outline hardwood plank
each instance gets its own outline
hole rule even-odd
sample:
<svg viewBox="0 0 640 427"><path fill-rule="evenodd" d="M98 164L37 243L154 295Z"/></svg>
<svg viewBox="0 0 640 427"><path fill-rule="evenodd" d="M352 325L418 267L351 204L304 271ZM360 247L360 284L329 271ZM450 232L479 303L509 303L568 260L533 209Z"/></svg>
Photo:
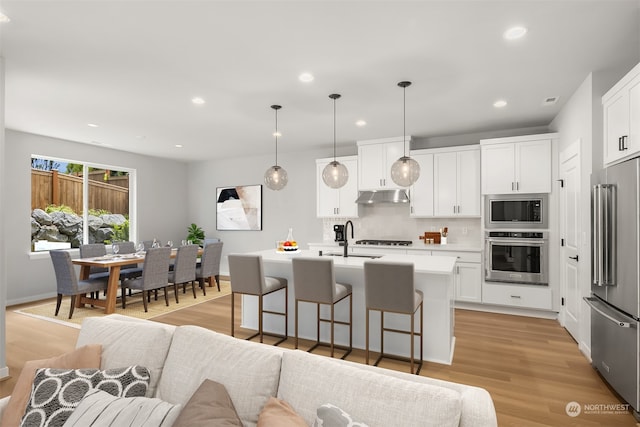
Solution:
<svg viewBox="0 0 640 427"><path fill-rule="evenodd" d="M592 368L568 333L553 320L462 310L456 310L455 324L456 346L454 360L451 366L425 362L420 375L482 387L489 391L494 401L500 426L586 426L639 427L631 414L583 413L574 418L568 416L565 409L567 404L574 401L582 405L600 405L622 402ZM13 313L12 307L7 309L7 359L12 378L0 383L0 397L10 394L15 378L26 360L49 357L73 349L79 330ZM176 325L192 324L230 335L230 295L221 298L154 318L155 321ZM384 359L379 366L408 373L408 363ZM254 331L244 330L239 326L241 302L239 298L236 302L236 335L241 338L251 335ZM354 350L347 359L364 364L364 351ZM293 349L293 338L281 345ZM320 348L314 353L328 355L328 349ZM265 337L266 345L275 342L275 338ZM301 341L301 348L307 348L310 343Z"/></svg>

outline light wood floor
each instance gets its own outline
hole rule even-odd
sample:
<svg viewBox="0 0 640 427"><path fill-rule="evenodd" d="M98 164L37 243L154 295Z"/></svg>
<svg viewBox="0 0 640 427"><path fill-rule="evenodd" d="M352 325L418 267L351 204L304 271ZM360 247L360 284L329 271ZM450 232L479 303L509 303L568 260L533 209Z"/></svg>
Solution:
<svg viewBox="0 0 640 427"><path fill-rule="evenodd" d="M581 405L603 405L621 402L592 368L569 335L556 321L462 310L457 310L455 321L456 346L454 360L451 366L425 362L421 375L483 387L489 391L494 401L500 426L640 426L629 413L607 414L593 406L590 414L582 413L574 418L567 416L565 406L573 400ZM50 357L72 349L78 334L77 329L13 313L14 307L9 307L6 312L7 326L7 361L12 378L0 383L0 396L8 396L25 360ZM154 320L175 325L194 324L226 334L230 334L230 296L158 317ZM408 363L384 360L380 365L387 368L408 371ZM354 350L347 360L364 363L364 351ZM281 345L292 348L294 343L291 339ZM248 336L250 331L239 331L238 336Z"/></svg>

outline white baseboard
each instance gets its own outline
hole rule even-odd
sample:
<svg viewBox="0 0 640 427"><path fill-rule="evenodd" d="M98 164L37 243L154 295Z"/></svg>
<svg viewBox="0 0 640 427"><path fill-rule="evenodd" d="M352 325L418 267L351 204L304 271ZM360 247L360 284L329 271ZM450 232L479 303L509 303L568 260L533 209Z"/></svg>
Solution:
<svg viewBox="0 0 640 427"><path fill-rule="evenodd" d="M0 369L0 379L4 379L9 377L9 368L7 367L3 367L1 368Z"/></svg>
<svg viewBox="0 0 640 427"><path fill-rule="evenodd" d="M487 304L455 301L455 308L494 313L530 317L534 317L547 319L558 320L558 313L553 311L531 309Z"/></svg>

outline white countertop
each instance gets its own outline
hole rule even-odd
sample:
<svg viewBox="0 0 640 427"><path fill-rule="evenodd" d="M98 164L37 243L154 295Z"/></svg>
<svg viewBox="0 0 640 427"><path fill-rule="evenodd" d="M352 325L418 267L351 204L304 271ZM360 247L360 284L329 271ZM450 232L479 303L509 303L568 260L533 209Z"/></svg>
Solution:
<svg viewBox="0 0 640 427"><path fill-rule="evenodd" d="M385 255L375 259L351 256L346 258L338 256L329 256L334 262L334 266L338 268L353 268L362 269L365 261L376 262L410 262L414 264L416 273L439 274L451 274L456 264L456 258L452 256L417 256L402 254L396 255ZM319 257L317 251L305 250L301 250L295 253L280 253L271 249L267 250L252 252L263 256L263 261L270 262L289 263L293 257ZM366 247L371 245L358 245Z"/></svg>
<svg viewBox="0 0 640 427"><path fill-rule="evenodd" d="M452 243L444 245L438 244L425 244L421 241L417 242L413 241L412 245L407 246L385 245L366 245L351 243L349 243L349 247L360 248L370 248L396 250L413 250L436 251L452 251L475 252L481 252L482 248L478 245L476 246L466 243ZM319 246L332 246L343 248L337 242L331 241L326 242L312 243L307 244L310 246L312 245Z"/></svg>

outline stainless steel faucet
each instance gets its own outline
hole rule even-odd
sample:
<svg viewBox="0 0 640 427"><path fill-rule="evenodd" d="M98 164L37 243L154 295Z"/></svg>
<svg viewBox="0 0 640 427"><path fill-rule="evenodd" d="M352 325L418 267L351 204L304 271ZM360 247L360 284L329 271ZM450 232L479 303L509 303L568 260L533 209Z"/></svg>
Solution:
<svg viewBox="0 0 640 427"><path fill-rule="evenodd" d="M343 256L348 258L348 226L351 225L351 237L353 240L354 236L354 226L351 220L349 220L345 223L344 230L344 252Z"/></svg>

